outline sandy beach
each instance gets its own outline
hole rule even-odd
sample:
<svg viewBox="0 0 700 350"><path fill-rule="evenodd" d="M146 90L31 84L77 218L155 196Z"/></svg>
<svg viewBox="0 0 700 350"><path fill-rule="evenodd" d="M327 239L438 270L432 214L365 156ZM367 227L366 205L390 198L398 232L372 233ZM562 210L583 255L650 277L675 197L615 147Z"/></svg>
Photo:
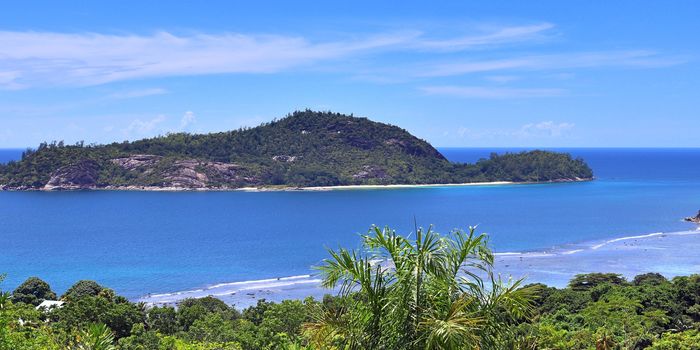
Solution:
<svg viewBox="0 0 700 350"><path fill-rule="evenodd" d="M496 182L479 182L469 183L447 184L406 184L384 185L353 185L331 186L305 187L297 188L297 190L312 191L348 190L377 189L394 189L417 188L444 187L453 187L476 186L493 186L500 185L523 184L528 184L523 182L494 181Z"/></svg>
<svg viewBox="0 0 700 350"><path fill-rule="evenodd" d="M528 182L497 181L487 182L452 183L430 184L398 184L376 185L349 185L327 186L296 187L292 186L261 186L257 187L253 186L232 188L226 187L208 187L138 186L134 185L124 186L89 187L90 188L46 186L42 188L16 188L10 187L0 184L0 191L44 191L48 192L65 191L133 191L156 192L227 192L231 191L254 192L300 191L323 191L346 190L373 190L396 189L419 188L457 187L478 186L522 185L533 184L544 184L574 182L585 182L595 180L593 179L578 179L566 179L550 181Z"/></svg>

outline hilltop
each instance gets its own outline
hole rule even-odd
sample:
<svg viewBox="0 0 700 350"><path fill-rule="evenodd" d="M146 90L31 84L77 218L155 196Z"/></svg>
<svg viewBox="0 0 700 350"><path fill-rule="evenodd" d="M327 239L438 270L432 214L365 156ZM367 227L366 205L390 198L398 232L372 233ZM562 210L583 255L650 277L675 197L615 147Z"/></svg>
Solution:
<svg viewBox="0 0 700 350"><path fill-rule="evenodd" d="M283 118L256 127L209 134L179 133L131 142L114 143L106 145L65 145L61 142L43 143L36 149L25 152L21 160L0 166L0 187L7 190L104 189L162 188L171 189L232 189L246 187L294 187L362 185L461 183L500 181L522 182L571 181L592 179L592 171L582 159L572 159L569 154L541 151L534 151L492 156L472 164L451 163L431 145L399 127L349 115L306 110L295 112Z"/></svg>

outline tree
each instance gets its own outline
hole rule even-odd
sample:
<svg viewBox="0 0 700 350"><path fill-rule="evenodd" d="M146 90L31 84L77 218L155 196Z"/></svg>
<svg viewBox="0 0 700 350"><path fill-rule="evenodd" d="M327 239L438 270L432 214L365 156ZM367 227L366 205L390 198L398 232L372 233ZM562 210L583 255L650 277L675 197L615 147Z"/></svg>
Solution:
<svg viewBox="0 0 700 350"><path fill-rule="evenodd" d="M488 248L485 235L476 235L473 227L468 233L457 230L443 237L430 229L417 229L413 241L388 228L371 227L368 235L363 236L363 249L359 251L342 249L329 251L331 257L319 268L323 277L323 285L330 288L340 285L340 295L350 301L350 305L340 310L327 310L316 323L307 324L306 328L317 346L322 346L330 341L337 341L350 348L385 349L496 348L499 341L509 336L510 327L516 320L530 313L534 288L520 288L522 280L506 283L492 274L493 256Z"/></svg>
<svg viewBox="0 0 700 350"><path fill-rule="evenodd" d="M575 276L569 283L569 287L573 290L578 291L582 291L589 290L592 288L601 284L607 283L616 285L620 285L626 283L625 279L619 274L609 273L592 273L588 274L580 274Z"/></svg>
<svg viewBox="0 0 700 350"><path fill-rule="evenodd" d="M45 300L56 300L56 294L51 289L48 283L36 277L30 277L14 290L12 294L12 300L15 302L20 302L36 306Z"/></svg>
<svg viewBox="0 0 700 350"><path fill-rule="evenodd" d="M166 335L170 335L175 334L178 330L177 313L175 309L171 307L165 306L163 307L154 307L147 311L147 324L150 330L151 329Z"/></svg>
<svg viewBox="0 0 700 350"><path fill-rule="evenodd" d="M648 273L635 276L632 283L637 286L644 285L660 285L668 282L668 280L662 275L658 273Z"/></svg>
<svg viewBox="0 0 700 350"><path fill-rule="evenodd" d="M61 299L68 300L76 300L81 298L85 296L97 296L104 288L94 281L88 280L82 280L77 282L66 291L61 297Z"/></svg>
<svg viewBox="0 0 700 350"><path fill-rule="evenodd" d="M121 300L123 298L115 298L111 300L102 296L93 296L87 295L73 301L67 302L62 308L56 309L49 316L55 321L54 326L69 332L74 329L81 329L95 323L107 325L118 339L129 336L132 328L134 324L145 322L145 314L140 305Z"/></svg>

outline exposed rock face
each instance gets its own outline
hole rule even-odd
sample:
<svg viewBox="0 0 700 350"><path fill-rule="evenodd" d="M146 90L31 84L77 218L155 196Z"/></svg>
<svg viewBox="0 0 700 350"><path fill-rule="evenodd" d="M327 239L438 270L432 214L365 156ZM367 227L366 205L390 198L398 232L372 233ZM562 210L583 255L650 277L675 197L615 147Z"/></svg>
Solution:
<svg viewBox="0 0 700 350"><path fill-rule="evenodd" d="M96 188L100 168L98 163L92 160L82 160L77 163L70 165L61 167L51 174L50 179L44 187L47 190L64 190L87 189L91 189Z"/></svg>
<svg viewBox="0 0 700 350"><path fill-rule="evenodd" d="M187 188L205 188L209 179L204 172L197 171L200 164L198 161L191 159L186 160L176 161L168 171L166 176L164 185L168 187Z"/></svg>
<svg viewBox="0 0 700 350"><path fill-rule="evenodd" d="M258 179L248 177L243 175L245 169L236 164L229 163L205 161L194 159L182 159L160 163L164 161L162 156L140 154L127 157L112 159L111 162L126 170L139 174L147 175L154 174L162 176L163 182L160 187L188 189L219 188L234 188L246 184L256 183Z"/></svg>
<svg viewBox="0 0 700 350"><path fill-rule="evenodd" d="M374 178L383 179L387 177L387 174L385 170L379 167L371 165L364 165L360 171L352 175L354 179L367 179Z"/></svg>
<svg viewBox="0 0 700 350"><path fill-rule="evenodd" d="M387 139L384 143L388 145L398 145L402 147L405 147L407 144L407 142L402 140L400 140L393 138Z"/></svg>
<svg viewBox="0 0 700 350"><path fill-rule="evenodd" d="M130 155L132 156L122 158L112 159L111 162L125 169L130 171L134 170L138 168L147 167L151 167L158 163L162 158L161 156L151 155Z"/></svg>
<svg viewBox="0 0 700 350"><path fill-rule="evenodd" d="M272 157L273 160L281 162L294 162L298 158L297 156L283 155L277 155Z"/></svg>
<svg viewBox="0 0 700 350"><path fill-rule="evenodd" d="M687 217L683 220L687 221L692 222L699 224L700 224L700 211L698 211L698 214L694 217Z"/></svg>

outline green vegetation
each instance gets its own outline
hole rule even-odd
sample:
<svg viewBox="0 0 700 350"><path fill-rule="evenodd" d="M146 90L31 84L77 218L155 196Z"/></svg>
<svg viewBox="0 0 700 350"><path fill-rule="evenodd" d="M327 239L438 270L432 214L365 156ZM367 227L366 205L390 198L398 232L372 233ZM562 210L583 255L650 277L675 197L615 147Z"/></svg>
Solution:
<svg viewBox="0 0 700 350"><path fill-rule="evenodd" d="M46 283L36 278L30 278L12 293L0 293L0 350L44 349L191 350L252 349L559 349L698 349L700 342L700 275L668 279L657 273L638 275L631 282L614 273L597 273L574 276L567 288L558 289L539 284L522 285L522 280L502 281L492 273L493 256L487 245L485 236L475 234L473 230L440 235L430 230L419 230L410 241L391 230L373 227L363 239L363 248L357 251L341 249L332 252L319 269L326 286L341 285L340 294L317 301L310 298L272 303L260 299L256 305L239 311L212 297L182 300L177 307L152 307L130 302L94 282L80 280L63 295L64 306L48 310L35 310L36 299L55 295Z"/></svg>
<svg viewBox="0 0 700 350"><path fill-rule="evenodd" d="M248 186L320 186L374 184L418 184L511 181L517 182L591 179L591 169L581 159L572 159L568 154L540 151L491 156L474 164L452 164L429 144L398 127L341 114L305 110L293 113L285 118L255 127L226 132L198 135L180 133L149 139L105 145L65 145L61 142L43 143L35 150L27 150L20 161L0 166L0 185L10 189L42 189L48 184L55 188L96 188L134 186L179 187L188 188L234 188Z"/></svg>

